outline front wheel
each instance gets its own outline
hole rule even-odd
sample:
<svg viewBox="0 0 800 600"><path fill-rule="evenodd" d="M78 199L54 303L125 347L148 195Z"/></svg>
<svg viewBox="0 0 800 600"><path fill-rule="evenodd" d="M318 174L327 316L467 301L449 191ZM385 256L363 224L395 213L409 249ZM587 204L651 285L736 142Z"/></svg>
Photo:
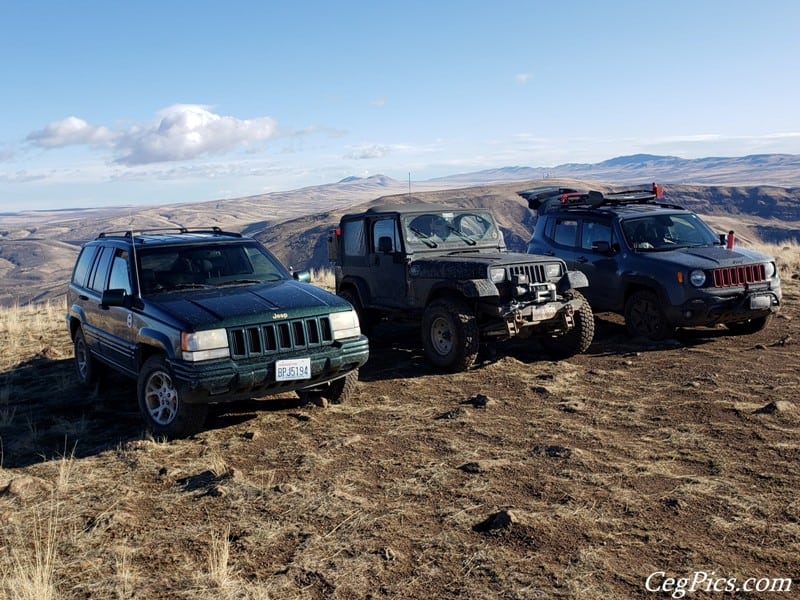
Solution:
<svg viewBox="0 0 800 600"><path fill-rule="evenodd" d="M772 315L770 314L761 317L749 319L749 320L737 322L725 323L725 327L735 335L747 335L756 333L764 329L769 324L772 319Z"/></svg>
<svg viewBox="0 0 800 600"><path fill-rule="evenodd" d="M204 425L208 410L207 404L190 404L183 401L174 383L166 361L162 355L151 356L144 364L138 377L137 393L140 410L149 429L156 435L171 438L185 437L198 432Z"/></svg>
<svg viewBox="0 0 800 600"><path fill-rule="evenodd" d="M296 392L298 396L303 403L318 403L321 398L325 398L334 404L341 404L350 401L354 395L356 391L358 380L358 369L354 369L345 376L330 382L320 389L308 390L299 390Z"/></svg>
<svg viewBox="0 0 800 600"><path fill-rule="evenodd" d="M466 304L459 300L439 299L429 304L423 315L421 331L423 345L427 359L436 366L453 372L464 371L470 368L474 363L479 351L479 331L475 316Z"/></svg>
<svg viewBox="0 0 800 600"><path fill-rule="evenodd" d="M625 323L630 334L635 337L644 337L654 341L663 340L672 334L673 328L668 322L662 310L657 296L654 292L647 290L641 290L631 295L625 305Z"/></svg>
<svg viewBox="0 0 800 600"><path fill-rule="evenodd" d="M572 298L580 301L579 308L573 313L574 326L566 333L557 337L548 337L541 340L542 346L553 357L559 359L567 358L585 352L593 341L595 326L593 313L589 304L578 291L570 291Z"/></svg>

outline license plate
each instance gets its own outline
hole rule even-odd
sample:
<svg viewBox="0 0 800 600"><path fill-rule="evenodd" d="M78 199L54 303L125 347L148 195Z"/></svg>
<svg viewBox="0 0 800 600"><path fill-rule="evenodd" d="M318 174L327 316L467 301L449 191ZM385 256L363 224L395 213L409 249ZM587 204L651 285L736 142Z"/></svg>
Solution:
<svg viewBox="0 0 800 600"><path fill-rule="evenodd" d="M276 374L276 381L282 381L311 379L310 358L299 358L297 359L291 359L279 360L275 362Z"/></svg>
<svg viewBox="0 0 800 600"><path fill-rule="evenodd" d="M750 310L760 310L767 309L771 307L772 301L771 296L767 295L755 295L750 297Z"/></svg>

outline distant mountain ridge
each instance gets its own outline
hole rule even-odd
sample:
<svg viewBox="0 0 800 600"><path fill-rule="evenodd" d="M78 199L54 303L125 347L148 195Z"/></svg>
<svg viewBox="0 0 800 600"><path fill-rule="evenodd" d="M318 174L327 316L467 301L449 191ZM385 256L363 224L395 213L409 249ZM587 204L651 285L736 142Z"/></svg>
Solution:
<svg viewBox="0 0 800 600"><path fill-rule="evenodd" d="M740 157L709 157L694 159L646 154L635 154L613 158L597 163L567 163L551 167L510 166L448 176L429 180L459 182L472 184L485 183L496 183L527 179L560 178L589 179L612 183L640 183L644 181L657 180L661 183L688 185L773 185L784 187L800 187L800 155L788 154L757 154Z"/></svg>

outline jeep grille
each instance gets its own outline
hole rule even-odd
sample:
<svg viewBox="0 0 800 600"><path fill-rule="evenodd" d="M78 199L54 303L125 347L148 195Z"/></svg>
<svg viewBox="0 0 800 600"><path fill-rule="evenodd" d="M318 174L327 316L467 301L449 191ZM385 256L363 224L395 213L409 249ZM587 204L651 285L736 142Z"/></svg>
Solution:
<svg viewBox="0 0 800 600"><path fill-rule="evenodd" d="M329 317L315 317L237 328L229 328L229 336L231 344L231 356L235 359L257 357L275 353L288 352L314 347L334 342Z"/></svg>
<svg viewBox="0 0 800 600"><path fill-rule="evenodd" d="M510 266L508 270L510 277L521 274L527 275L528 279L531 283L543 283L547 282L545 271L545 266L542 264L530 264L526 265L520 265Z"/></svg>
<svg viewBox="0 0 800 600"><path fill-rule="evenodd" d="M713 269L713 283L714 287L727 287L740 286L751 283L766 281L766 273L764 264L755 264Z"/></svg>

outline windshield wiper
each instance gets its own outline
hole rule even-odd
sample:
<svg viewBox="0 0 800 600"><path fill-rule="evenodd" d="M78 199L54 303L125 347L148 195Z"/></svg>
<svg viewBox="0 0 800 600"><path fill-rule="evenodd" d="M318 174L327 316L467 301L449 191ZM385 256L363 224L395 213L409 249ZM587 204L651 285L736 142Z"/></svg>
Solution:
<svg viewBox="0 0 800 600"><path fill-rule="evenodd" d="M432 240L431 240L429 236L421 231L413 227L409 227L409 230L413 232L421 241L431 248L437 248L438 244Z"/></svg>
<svg viewBox="0 0 800 600"><path fill-rule="evenodd" d="M478 243L470 237L454 227L448 224L448 229L455 234L460 238L465 241L468 245L473 246Z"/></svg>
<svg viewBox="0 0 800 600"><path fill-rule="evenodd" d="M186 282L182 283L179 283L168 286L167 290L195 289L201 289L213 287L207 284Z"/></svg>
<svg viewBox="0 0 800 600"><path fill-rule="evenodd" d="M243 278L239 279L231 280L223 282L218 285L219 287L224 286L232 285L251 284L257 284L264 283L264 280L254 279L247 279Z"/></svg>

